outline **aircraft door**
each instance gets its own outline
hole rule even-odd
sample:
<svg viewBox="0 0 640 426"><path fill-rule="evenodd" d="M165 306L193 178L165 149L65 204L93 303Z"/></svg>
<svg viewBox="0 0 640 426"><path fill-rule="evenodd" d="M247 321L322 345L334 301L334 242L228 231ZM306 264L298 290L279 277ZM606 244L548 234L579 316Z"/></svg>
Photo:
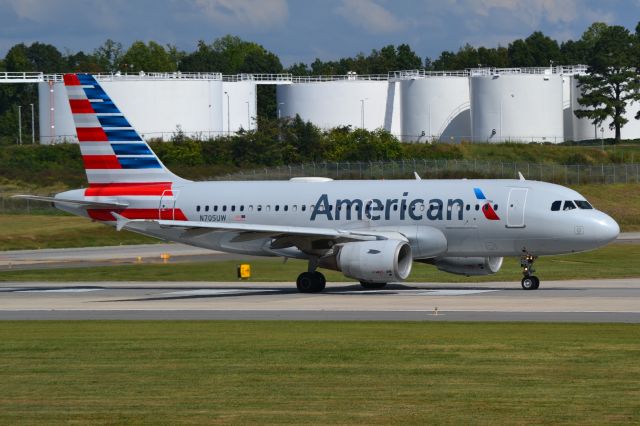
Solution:
<svg viewBox="0 0 640 426"><path fill-rule="evenodd" d="M174 190L164 190L160 198L158 217L161 220L175 220L175 209L177 198L178 192Z"/></svg>
<svg viewBox="0 0 640 426"><path fill-rule="evenodd" d="M528 189L526 188L512 188L509 193L509 199L507 209L507 228L525 228L525 208Z"/></svg>

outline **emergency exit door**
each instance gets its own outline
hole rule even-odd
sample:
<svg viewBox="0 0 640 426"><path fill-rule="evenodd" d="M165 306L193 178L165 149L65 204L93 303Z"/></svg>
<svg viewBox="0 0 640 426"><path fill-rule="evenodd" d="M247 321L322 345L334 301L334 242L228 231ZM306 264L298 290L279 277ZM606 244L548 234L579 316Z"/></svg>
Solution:
<svg viewBox="0 0 640 426"><path fill-rule="evenodd" d="M521 228L525 227L525 209L528 190L527 188L512 188L509 193L509 199L507 209L507 228Z"/></svg>

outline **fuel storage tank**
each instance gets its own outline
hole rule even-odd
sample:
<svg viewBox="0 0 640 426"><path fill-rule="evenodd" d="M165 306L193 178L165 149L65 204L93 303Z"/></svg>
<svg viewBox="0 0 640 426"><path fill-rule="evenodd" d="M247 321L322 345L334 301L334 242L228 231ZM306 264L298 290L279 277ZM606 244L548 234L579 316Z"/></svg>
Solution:
<svg viewBox="0 0 640 426"><path fill-rule="evenodd" d="M221 79L176 79L144 78L136 79L112 77L98 77L100 84L141 135L146 139L155 138L170 139L180 127L187 135L206 137L214 137L224 133L227 123L227 104L223 105L224 92ZM39 108L41 144L54 143L64 141L76 141L75 129L63 81L47 81L39 84ZM235 108L231 103L231 116L228 122L238 127L247 128L247 106L252 107L255 117L255 89L253 89L253 100L250 91L241 90L242 99L236 95L235 103L243 103Z"/></svg>
<svg viewBox="0 0 640 426"><path fill-rule="evenodd" d="M440 141L458 142L462 140L469 140L471 136L471 129L469 87L468 77L463 75L457 76L428 76L411 78L406 77L399 80L401 97L401 141L416 142Z"/></svg>
<svg viewBox="0 0 640 426"><path fill-rule="evenodd" d="M563 121L563 98L562 77L549 69L549 73L523 73L518 70L493 70L489 72L481 70L470 75L471 123L473 142L544 142L559 143L564 140Z"/></svg>
<svg viewBox="0 0 640 426"><path fill-rule="evenodd" d="M592 120L588 118L579 118L572 113L572 120L573 140L577 141L599 139L603 138L606 139L615 137L615 129L610 129L609 125L613 119L609 118L601 124L597 126L593 124ZM640 138L640 120L634 119L640 108L640 102L629 102L626 107L626 112L624 116L628 121L621 129L621 135L622 139L636 139ZM580 109L588 109L588 107L581 106L577 101L582 95L582 90L579 84L578 75L573 75L572 80L571 107L573 111Z"/></svg>
<svg viewBox="0 0 640 426"><path fill-rule="evenodd" d="M304 121L310 121L321 128L326 129L342 126L372 130L383 128L394 134L400 134L399 106L400 102L397 83L387 81L386 77L378 80L368 79L366 75L357 77L332 80L313 79L315 77L294 79L293 83L289 85L278 85L277 90L278 116L283 117L294 117L298 114Z"/></svg>

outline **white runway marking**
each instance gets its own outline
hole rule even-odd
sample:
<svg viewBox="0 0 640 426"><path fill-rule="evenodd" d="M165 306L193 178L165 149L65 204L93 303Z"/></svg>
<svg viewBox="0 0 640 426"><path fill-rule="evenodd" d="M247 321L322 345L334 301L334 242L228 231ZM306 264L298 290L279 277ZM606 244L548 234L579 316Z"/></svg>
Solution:
<svg viewBox="0 0 640 426"><path fill-rule="evenodd" d="M65 289L39 289L17 290L13 292L20 293L82 293L86 292L99 291L104 290L101 288L69 288Z"/></svg>
<svg viewBox="0 0 640 426"><path fill-rule="evenodd" d="M447 290L434 290L420 291L414 294L417 295L434 296L457 296L477 294L492 292L499 291L499 290L490 289L488 290L465 290L463 289L459 290L455 290L449 289Z"/></svg>
<svg viewBox="0 0 640 426"><path fill-rule="evenodd" d="M162 295L187 296L197 296L220 295L229 295L238 294L253 293L257 292L259 293L279 291L278 290L264 289L200 289L198 290L188 290L162 293Z"/></svg>

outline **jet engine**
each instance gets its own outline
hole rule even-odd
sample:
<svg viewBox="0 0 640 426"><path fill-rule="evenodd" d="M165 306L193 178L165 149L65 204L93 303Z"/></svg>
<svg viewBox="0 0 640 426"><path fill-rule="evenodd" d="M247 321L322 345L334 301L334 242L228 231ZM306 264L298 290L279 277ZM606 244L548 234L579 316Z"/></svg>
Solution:
<svg viewBox="0 0 640 426"><path fill-rule="evenodd" d="M490 275L499 272L503 262L503 257L446 257L444 258L437 259L432 262L439 270L450 273L468 276Z"/></svg>
<svg viewBox="0 0 640 426"><path fill-rule="evenodd" d="M338 268L344 275L364 282L381 283L404 280L409 276L412 266L412 257L410 245L404 241L390 239L384 240L346 243L341 247L336 260Z"/></svg>

